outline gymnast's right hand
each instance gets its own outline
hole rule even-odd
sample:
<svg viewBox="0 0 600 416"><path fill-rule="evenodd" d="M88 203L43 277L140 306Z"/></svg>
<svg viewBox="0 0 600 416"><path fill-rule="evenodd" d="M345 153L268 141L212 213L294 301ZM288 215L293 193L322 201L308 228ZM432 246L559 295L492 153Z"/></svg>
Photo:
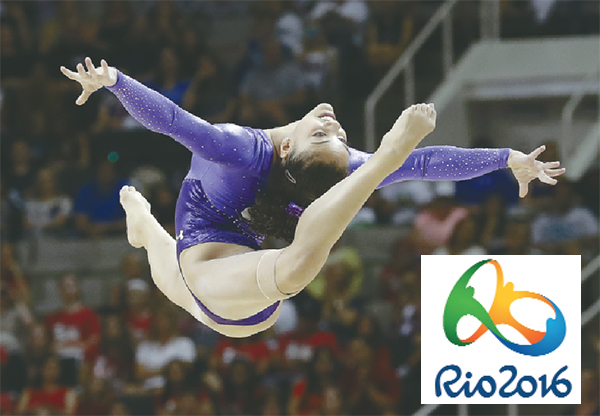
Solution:
<svg viewBox="0 0 600 416"><path fill-rule="evenodd" d="M67 77L78 82L82 85L83 91L76 101L76 105L83 105L92 93L103 87L114 85L117 81L117 71L114 67L109 67L105 60L101 60L101 67L95 68L90 58L86 57L85 62L88 71L86 72L82 64L81 63L77 65L77 72L73 72L62 66L60 68L62 73Z"/></svg>
<svg viewBox="0 0 600 416"><path fill-rule="evenodd" d="M390 148L394 151L407 152L412 152L420 142L426 136L434 130L437 115L433 104L415 104L403 111L392 127L389 132L384 135L380 147Z"/></svg>

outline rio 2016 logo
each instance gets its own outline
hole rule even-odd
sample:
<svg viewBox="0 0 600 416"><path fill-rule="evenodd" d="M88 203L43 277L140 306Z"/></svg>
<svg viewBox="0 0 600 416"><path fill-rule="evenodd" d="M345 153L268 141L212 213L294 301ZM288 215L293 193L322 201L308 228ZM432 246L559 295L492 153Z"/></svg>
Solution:
<svg viewBox="0 0 600 416"><path fill-rule="evenodd" d="M470 267L460 278L453 288L446 302L443 317L443 324L445 335L450 342L458 346L466 346L473 343L489 330L503 344L510 349L521 354L531 356L540 356L548 354L558 348L564 340L566 333L566 324L564 316L556 304L549 299L537 293L525 291L514 291L514 283L508 282L504 285L503 271L499 263L494 260L483 260ZM546 332L537 331L524 326L515 319L510 312L510 307L513 302L523 298L530 298L539 300L549 305L555 313L555 317L547 319ZM495 267L497 276L495 296L489 312L474 298L474 288L467 286L471 278L480 268L489 263ZM481 326L468 338L460 339L457 332L458 321L465 315L472 315L481 322ZM514 343L505 338L496 327L500 324L505 324L511 326L524 336L530 344L520 344Z"/></svg>

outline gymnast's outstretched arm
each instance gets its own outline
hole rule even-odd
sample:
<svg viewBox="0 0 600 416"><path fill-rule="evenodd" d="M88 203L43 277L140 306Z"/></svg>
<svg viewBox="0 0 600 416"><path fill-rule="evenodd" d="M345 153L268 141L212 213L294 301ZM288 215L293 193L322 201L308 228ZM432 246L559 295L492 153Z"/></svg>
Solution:
<svg viewBox="0 0 600 416"><path fill-rule="evenodd" d="M83 92L76 102L79 106L84 104L92 93L104 86L115 94L129 113L133 117L145 127L152 131L168 135L200 157L219 163L227 163L236 167L247 167L256 161L256 153L260 151L250 129L230 124L213 125L179 107L164 96L122 73L115 68L111 67L103 60L99 68L94 67L90 58L86 58L87 73L81 63L77 65L78 74L61 67L64 75L82 84Z"/></svg>
<svg viewBox="0 0 600 416"><path fill-rule="evenodd" d="M380 188L398 182L408 180L449 181L465 180L475 178L499 169L510 168L519 183L520 189L519 193L522 198L527 194L528 183L536 178L545 183L553 185L557 182L552 177L564 174L564 169L556 169L561 164L557 162L549 162L545 163L535 160L545 147L541 146L528 155L508 148L498 149L468 149L451 146L432 146L413 150L401 167L386 177L377 187ZM371 158L372 154L350 148L350 173Z"/></svg>

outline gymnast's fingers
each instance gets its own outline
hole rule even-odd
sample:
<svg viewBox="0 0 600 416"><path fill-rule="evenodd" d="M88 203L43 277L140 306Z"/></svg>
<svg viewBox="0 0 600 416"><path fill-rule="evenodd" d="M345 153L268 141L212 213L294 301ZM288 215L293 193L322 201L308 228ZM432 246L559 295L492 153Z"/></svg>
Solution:
<svg viewBox="0 0 600 416"><path fill-rule="evenodd" d="M91 76L93 77L97 75L98 75L96 70L92 62L91 58L87 57L85 59L85 63L88 71Z"/></svg>
<svg viewBox="0 0 600 416"><path fill-rule="evenodd" d="M565 173L566 169L564 168L560 168L562 169L546 169L544 170L545 174L549 176L550 177L554 177L559 176Z"/></svg>
<svg viewBox="0 0 600 416"><path fill-rule="evenodd" d="M80 96L77 98L76 103L76 104L81 106L82 105L85 103L91 94L92 93L90 93L84 89Z"/></svg>
<svg viewBox="0 0 600 416"><path fill-rule="evenodd" d="M544 169L557 168L560 166L560 162L558 161L554 161L556 162L546 162L542 163L543 170Z"/></svg>
<svg viewBox="0 0 600 416"><path fill-rule="evenodd" d="M528 157L533 159L537 159L537 158L545 149L546 148L545 145L542 145L529 154Z"/></svg>
<svg viewBox="0 0 600 416"><path fill-rule="evenodd" d="M68 78L72 80L78 81L80 80L77 73L71 71L66 68L67 67L61 66L60 69L63 74Z"/></svg>
<svg viewBox="0 0 600 416"><path fill-rule="evenodd" d="M78 73L82 80L89 78L90 76L89 74L85 72L83 65L80 63L76 66Z"/></svg>
<svg viewBox="0 0 600 416"><path fill-rule="evenodd" d="M538 179L542 182L547 184L554 185L558 182L557 180L550 177L545 173L544 172L540 172L538 175Z"/></svg>
<svg viewBox="0 0 600 416"><path fill-rule="evenodd" d="M106 77L110 76L109 75L109 68L107 63L106 60L102 59L101 61L101 65L103 70L103 75Z"/></svg>
<svg viewBox="0 0 600 416"><path fill-rule="evenodd" d="M524 198L527 195L528 191L528 182L519 182L519 196L520 198Z"/></svg>

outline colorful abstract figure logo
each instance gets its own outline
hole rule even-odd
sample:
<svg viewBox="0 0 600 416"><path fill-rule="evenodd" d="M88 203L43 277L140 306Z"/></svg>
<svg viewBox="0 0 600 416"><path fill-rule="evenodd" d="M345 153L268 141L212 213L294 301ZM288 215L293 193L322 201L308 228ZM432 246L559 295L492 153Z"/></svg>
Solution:
<svg viewBox="0 0 600 416"><path fill-rule="evenodd" d="M525 291L514 291L514 283L508 282L504 285L503 271L499 263L494 260L483 260L470 267L461 277L452 289L445 306L443 320L444 331L449 341L458 346L465 346L474 342L489 330L500 342L513 351L530 356L539 356L547 354L559 347L566 335L566 325L564 317L557 305L547 298L539 294ZM555 313L555 317L547 319L545 332L537 331L527 327L518 322L511 314L510 307L513 302L523 298L530 298L539 300L550 306ZM489 312L474 298L474 288L467 286L471 278L480 268L488 263L495 266L497 277L495 297ZM467 315L471 315L480 321L481 325L470 338L460 339L457 333L458 320ZM501 324L509 325L525 337L530 344L525 345L514 343L505 338L496 327Z"/></svg>

